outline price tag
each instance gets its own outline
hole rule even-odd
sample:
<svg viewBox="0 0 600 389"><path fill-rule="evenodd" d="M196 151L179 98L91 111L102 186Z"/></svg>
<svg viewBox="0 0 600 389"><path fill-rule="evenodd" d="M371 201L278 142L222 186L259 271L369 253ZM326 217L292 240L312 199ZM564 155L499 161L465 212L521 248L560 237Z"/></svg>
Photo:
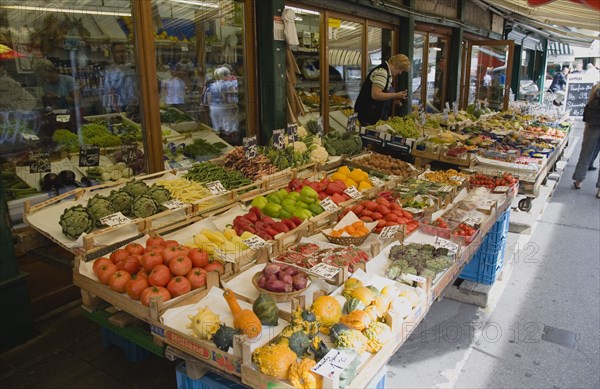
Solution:
<svg viewBox="0 0 600 389"><path fill-rule="evenodd" d="M235 263L236 261L227 254L221 250L219 249L214 249L213 255L218 259L225 262L231 262Z"/></svg>
<svg viewBox="0 0 600 389"><path fill-rule="evenodd" d="M121 147L122 157L122 161L129 165L131 163L137 160L137 145L135 144L122 144Z"/></svg>
<svg viewBox="0 0 600 389"><path fill-rule="evenodd" d="M461 222L468 225L472 227L476 227L480 225L481 225L482 219L478 217L467 217Z"/></svg>
<svg viewBox="0 0 600 389"><path fill-rule="evenodd" d="M352 113L348 118L347 126L347 130L348 132L352 132L356 131L357 122L358 114L356 113Z"/></svg>
<svg viewBox="0 0 600 389"><path fill-rule="evenodd" d="M478 204L477 208L482 209L490 209L496 205L496 200L485 200L478 203Z"/></svg>
<svg viewBox="0 0 600 389"><path fill-rule="evenodd" d="M380 233L378 237L381 240L386 240L393 237L398 231L401 227L399 225L395 225L393 226L388 226L383 228Z"/></svg>
<svg viewBox="0 0 600 389"><path fill-rule="evenodd" d="M288 142L291 143L298 141L298 125L296 124L288 124L286 129L288 137Z"/></svg>
<svg viewBox="0 0 600 389"><path fill-rule="evenodd" d="M242 241L252 249L257 250L268 245L270 243L268 243L263 239L259 236L255 235L251 237Z"/></svg>
<svg viewBox="0 0 600 389"><path fill-rule="evenodd" d="M355 186L350 186L350 187L344 190L344 193L354 199L362 197L362 194L357 190Z"/></svg>
<svg viewBox="0 0 600 389"><path fill-rule="evenodd" d="M179 200L173 199L170 200L163 203L162 204L165 208L172 209L178 209L184 207L185 207L186 204Z"/></svg>
<svg viewBox="0 0 600 389"><path fill-rule="evenodd" d="M440 192L451 192L453 191L453 187L451 186L444 186L439 189Z"/></svg>
<svg viewBox="0 0 600 389"><path fill-rule="evenodd" d="M499 193L504 193L508 191L509 189L509 187L507 186L497 186L494 188L494 192Z"/></svg>
<svg viewBox="0 0 600 389"><path fill-rule="evenodd" d="M346 369L356 356L340 350L335 349L331 349L315 366L311 368L311 371L322 376L330 378L330 379L337 376Z"/></svg>
<svg viewBox="0 0 600 389"><path fill-rule="evenodd" d="M337 274L341 271L341 268L334 266L329 265L322 263L320 263L310 268L309 271L310 272L326 279L331 279Z"/></svg>
<svg viewBox="0 0 600 389"><path fill-rule="evenodd" d="M452 176L450 179L454 181L457 181L462 183L466 178L467 177L461 176Z"/></svg>
<svg viewBox="0 0 600 389"><path fill-rule="evenodd" d="M217 180L218 181L209 182L205 184L206 188L214 195L218 195L228 191L224 188L224 187L221 182Z"/></svg>
<svg viewBox="0 0 600 389"><path fill-rule="evenodd" d="M317 135L321 138L323 137L324 133L323 121L323 117L321 115L318 119L317 117Z"/></svg>
<svg viewBox="0 0 600 389"><path fill-rule="evenodd" d="M410 281L421 283L425 282L428 280L424 277L410 274L404 274L404 272L401 276L401 277Z"/></svg>
<svg viewBox="0 0 600 389"><path fill-rule="evenodd" d="M258 153L257 136L253 136L251 137L245 137L243 138L243 142L244 154L246 159L252 159L256 157L257 157Z"/></svg>
<svg viewBox="0 0 600 389"><path fill-rule="evenodd" d="M274 149L279 150L284 149L285 147L285 137L284 139L285 134L285 130L283 129L277 129L273 131L273 135L272 140Z"/></svg>
<svg viewBox="0 0 600 389"><path fill-rule="evenodd" d="M439 248L444 248L448 249L449 252L455 254L457 253L459 248L458 244L455 243L443 238L436 236L435 239L434 243L434 247Z"/></svg>
<svg viewBox="0 0 600 389"><path fill-rule="evenodd" d="M47 173L51 172L51 164L49 160L50 156L49 152L31 152L29 159L29 173Z"/></svg>
<svg viewBox="0 0 600 389"><path fill-rule="evenodd" d="M372 182L373 186L379 186L384 185L384 182L380 179L377 177L374 176L370 178L371 182Z"/></svg>
<svg viewBox="0 0 600 389"><path fill-rule="evenodd" d="M319 202L319 203L324 210L328 212L333 212L337 210L338 208L336 204L328 197Z"/></svg>
<svg viewBox="0 0 600 389"><path fill-rule="evenodd" d="M410 207L403 208L402 209L410 213L414 214L418 214L423 212L423 210L421 209Z"/></svg>
<svg viewBox="0 0 600 389"><path fill-rule="evenodd" d="M79 153L79 167L88 167L99 166L100 148L98 145L81 145Z"/></svg>
<svg viewBox="0 0 600 389"><path fill-rule="evenodd" d="M192 167L193 165L193 164L190 160L186 159L184 159L178 162L181 167L184 168L188 169Z"/></svg>
<svg viewBox="0 0 600 389"><path fill-rule="evenodd" d="M68 123L70 120L70 115L66 114L67 115L56 115L56 121L62 123Z"/></svg>
<svg viewBox="0 0 600 389"><path fill-rule="evenodd" d="M123 225L131 223L132 221L131 219L125 216L120 212L116 212L116 213L111 214L104 217L100 218L100 223L104 225L111 226L109 227Z"/></svg>

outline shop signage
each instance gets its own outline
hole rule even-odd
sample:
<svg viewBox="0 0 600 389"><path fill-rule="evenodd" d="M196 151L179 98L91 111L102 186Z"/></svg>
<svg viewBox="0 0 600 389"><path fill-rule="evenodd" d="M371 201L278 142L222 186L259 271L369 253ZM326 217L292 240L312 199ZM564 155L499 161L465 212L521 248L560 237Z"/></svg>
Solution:
<svg viewBox="0 0 600 389"><path fill-rule="evenodd" d="M272 138L273 146L276 150L280 150L285 148L285 137L284 139L285 134L285 130L283 129L275 129L277 130L273 130L273 134Z"/></svg>
<svg viewBox="0 0 600 389"><path fill-rule="evenodd" d="M99 166L100 148L98 145L81 145L79 153L79 167L90 167Z"/></svg>
<svg viewBox="0 0 600 389"><path fill-rule="evenodd" d="M260 236L254 235L253 236L242 241L249 247L254 250L257 250L262 248L268 245L270 243L268 243L263 239Z"/></svg>
<svg viewBox="0 0 600 389"><path fill-rule="evenodd" d="M341 271L341 268L334 266L328 265L323 263L319 263L309 269L309 272L318 276L322 277L326 279L331 279L337 274Z"/></svg>
<svg viewBox="0 0 600 389"><path fill-rule="evenodd" d="M378 237L379 239L383 241L393 237L400 229L400 225L395 225L393 226L387 226L382 229Z"/></svg>
<svg viewBox="0 0 600 389"><path fill-rule="evenodd" d="M214 195L218 195L227 192L226 187L225 189L221 182L217 180L218 181L215 181L209 182L205 184L206 188Z"/></svg>
<svg viewBox="0 0 600 389"><path fill-rule="evenodd" d="M589 95L596 80L592 74L580 73L576 73L568 76L568 87L565 102L566 100L566 111L572 116L583 116L583 110L589 98Z"/></svg>
<svg viewBox="0 0 600 389"><path fill-rule="evenodd" d="M321 200L319 204L322 206L325 211L332 212L336 211L338 208L336 204L328 197L322 200Z"/></svg>
<svg viewBox="0 0 600 389"><path fill-rule="evenodd" d="M296 124L288 124L287 127L288 142L291 144L292 143L298 141L298 125Z"/></svg>
<svg viewBox="0 0 600 389"><path fill-rule="evenodd" d="M245 137L243 138L243 142L244 154L246 159L251 159L255 158L258 154L257 136L252 136L250 137Z"/></svg>
<svg viewBox="0 0 600 389"><path fill-rule="evenodd" d="M165 208L172 209L177 209L185 207L186 204L180 201L181 200L172 199L163 203L162 204Z"/></svg>
<svg viewBox="0 0 600 389"><path fill-rule="evenodd" d="M122 158L123 162L127 164L134 162L137 158L137 145L132 143L130 144L122 144L121 146Z"/></svg>
<svg viewBox="0 0 600 389"><path fill-rule="evenodd" d="M102 225L106 225L110 227L117 226L118 226L131 223L132 221L131 219L125 216L120 212L116 212L116 213L111 214L101 218L99 220Z"/></svg>
<svg viewBox="0 0 600 389"><path fill-rule="evenodd" d="M339 375L354 360L355 356L344 351L335 349L332 349L310 370L322 376L330 378L330 379Z"/></svg>
<svg viewBox="0 0 600 389"><path fill-rule="evenodd" d="M29 159L29 173L47 173L51 172L51 164L49 160L49 152L31 152Z"/></svg>
<svg viewBox="0 0 600 389"><path fill-rule="evenodd" d="M362 194L357 190L355 186L351 186L343 191L343 192L352 198L355 199L362 197Z"/></svg>
<svg viewBox="0 0 600 389"><path fill-rule="evenodd" d="M348 117L347 127L347 131L349 132L353 132L356 131L358 114L356 112L352 114Z"/></svg>

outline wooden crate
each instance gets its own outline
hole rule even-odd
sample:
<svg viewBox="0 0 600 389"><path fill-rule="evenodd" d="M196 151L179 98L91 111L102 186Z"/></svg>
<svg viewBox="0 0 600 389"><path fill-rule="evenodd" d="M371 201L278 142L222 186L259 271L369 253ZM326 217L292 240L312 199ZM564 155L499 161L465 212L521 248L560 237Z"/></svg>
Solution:
<svg viewBox="0 0 600 389"><path fill-rule="evenodd" d="M268 191L268 190L279 189L287 186L289 182L294 178L294 171L290 167L279 172L261 177L262 183L263 181L264 189Z"/></svg>
<svg viewBox="0 0 600 389"><path fill-rule="evenodd" d="M454 165L459 166L470 168L474 166L475 162L475 158L471 152L467 152L467 158L459 158L448 156L442 153L440 153L439 161L442 162Z"/></svg>

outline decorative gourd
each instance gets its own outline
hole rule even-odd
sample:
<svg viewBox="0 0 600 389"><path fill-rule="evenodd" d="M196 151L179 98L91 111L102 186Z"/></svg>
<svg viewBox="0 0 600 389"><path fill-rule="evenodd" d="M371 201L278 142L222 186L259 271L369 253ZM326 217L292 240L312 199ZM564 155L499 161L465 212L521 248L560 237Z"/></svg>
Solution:
<svg viewBox="0 0 600 389"><path fill-rule="evenodd" d="M375 306L378 314L378 317L383 317L390 307L391 301L387 296L379 294L371 302L371 306Z"/></svg>
<svg viewBox="0 0 600 389"><path fill-rule="evenodd" d="M368 340L367 347L367 351L374 353L378 352L386 343L390 342L392 338L392 334L391 329L387 324L380 322L375 322L370 325L367 328L363 333Z"/></svg>
<svg viewBox="0 0 600 389"><path fill-rule="evenodd" d="M210 339L213 334L218 330L220 321L219 315L216 314L206 307L199 307L196 315L188 315L188 317L191 321L191 323L188 323L186 327L192 330L192 336L196 338L203 339Z"/></svg>
<svg viewBox="0 0 600 389"><path fill-rule="evenodd" d="M293 386L298 389L318 389L322 387L322 376L319 375L311 371L311 368L317 364L314 360L308 358L304 358L299 362L293 363L289 371L289 379Z"/></svg>
<svg viewBox="0 0 600 389"><path fill-rule="evenodd" d="M342 307L340 303L333 297L325 295L317 298L313 303L311 310L315 315L318 321L321 325L321 332L329 332L323 330L328 328L338 322L342 315Z"/></svg>
<svg viewBox="0 0 600 389"><path fill-rule="evenodd" d="M367 288L371 290L374 294L375 296L380 294L380 292L375 286L371 285L367 286Z"/></svg>
<svg viewBox="0 0 600 389"><path fill-rule="evenodd" d="M296 362L297 356L286 344L278 343L272 343L263 346L255 350L252 354L252 359L262 373L275 378L282 379L288 378L288 372L291 365Z"/></svg>
<svg viewBox="0 0 600 389"><path fill-rule="evenodd" d="M269 295L264 293L260 293L259 297L254 301L253 306L253 311L259 319L262 324L272 326L277 326L278 322L278 316L279 310L273 298Z"/></svg>
<svg viewBox="0 0 600 389"><path fill-rule="evenodd" d="M347 299L348 299L352 298L352 291L357 288L359 287L363 287L364 286L361 280L360 280L356 278L350 278L345 282L344 286L344 289L342 293L343 296Z"/></svg>
<svg viewBox="0 0 600 389"><path fill-rule="evenodd" d="M338 337L350 329L349 327L342 323L336 323L336 324L329 328L329 335L332 342L335 343Z"/></svg>
<svg viewBox="0 0 600 389"><path fill-rule="evenodd" d="M353 311L358 310L362 310L366 307L365 306L362 302L362 301L356 298L350 298L350 299L346 301L343 308L343 312L344 314L348 314Z"/></svg>
<svg viewBox="0 0 600 389"><path fill-rule="evenodd" d="M229 289L225 289L223 295L233 315L233 327L240 330L251 339L255 338L261 333L262 329L261 322L254 312L248 309L241 309L241 308L233 292Z"/></svg>
<svg viewBox="0 0 600 389"><path fill-rule="evenodd" d="M372 321L377 321L377 320L379 317L379 313L376 306L372 305L370 305L364 309L364 312L368 314L372 319Z"/></svg>
<svg viewBox="0 0 600 389"><path fill-rule="evenodd" d="M306 333L302 331L298 331L294 333L289 337L288 345L290 349L296 353L299 358L302 358L307 352L311 343L310 339Z"/></svg>
<svg viewBox="0 0 600 389"><path fill-rule="evenodd" d="M311 352L314 354L315 359L317 362L321 360L330 350L328 346L321 340L319 340L319 342L315 345L313 341L313 343L310 347Z"/></svg>
<svg viewBox="0 0 600 389"><path fill-rule="evenodd" d="M350 329L338 336L335 342L336 348L338 347L351 348L357 351L359 355L364 353L367 348L368 340L359 330Z"/></svg>
<svg viewBox="0 0 600 389"><path fill-rule="evenodd" d="M344 316L343 315L339 322L344 324L350 328L357 330L362 331L370 325L372 321L372 317L364 311L360 310L356 310Z"/></svg>
<svg viewBox="0 0 600 389"><path fill-rule="evenodd" d="M228 326L224 324L221 324L216 332L212 336L212 340L216 346L218 348L223 351L227 352L230 347L233 347L233 342L234 336L240 333L240 331Z"/></svg>
<svg viewBox="0 0 600 389"><path fill-rule="evenodd" d="M375 294L372 290L367 287L358 287L352 291L352 297L360 300L366 306L370 305L370 304L372 300L375 296Z"/></svg>
<svg viewBox="0 0 600 389"><path fill-rule="evenodd" d="M311 337L315 336L319 332L320 324L317 319L314 313L308 310L304 310L300 307L297 307L295 311L292 314L291 324L295 328L300 329L306 333Z"/></svg>

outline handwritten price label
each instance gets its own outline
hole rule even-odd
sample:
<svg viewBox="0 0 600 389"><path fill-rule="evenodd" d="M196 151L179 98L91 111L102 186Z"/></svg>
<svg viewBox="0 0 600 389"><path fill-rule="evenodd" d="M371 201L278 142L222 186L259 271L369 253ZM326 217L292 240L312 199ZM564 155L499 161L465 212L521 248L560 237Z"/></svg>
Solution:
<svg viewBox="0 0 600 389"><path fill-rule="evenodd" d="M421 283L425 282L428 280L424 277L423 277L411 274L402 274L402 278L406 279L410 281Z"/></svg>
<svg viewBox="0 0 600 389"><path fill-rule="evenodd" d="M296 124L289 124L287 125L287 129L288 139L289 143L292 143L298 141L298 125Z"/></svg>
<svg viewBox="0 0 600 389"><path fill-rule="evenodd" d="M111 214L104 217L100 218L100 223L104 225L111 226L109 227L123 225L131 223L132 221L131 219L125 216L120 212L116 212L116 213Z"/></svg>
<svg viewBox="0 0 600 389"><path fill-rule="evenodd" d="M224 187L221 182L217 180L218 181L209 182L205 184L205 185L210 192L214 195L218 195L227 192L227 191Z"/></svg>
<svg viewBox="0 0 600 389"><path fill-rule="evenodd" d="M352 113L348 118L347 126L347 130L348 132L352 132L356 131L357 122L358 114L356 113Z"/></svg>
<svg viewBox="0 0 600 389"><path fill-rule="evenodd" d="M467 217L461 222L468 225L472 227L475 227L481 225L482 219L478 217Z"/></svg>
<svg viewBox="0 0 600 389"><path fill-rule="evenodd" d="M192 162L186 159L184 159L178 162L181 167L184 168L188 169L192 167L193 166Z"/></svg>
<svg viewBox="0 0 600 389"><path fill-rule="evenodd" d="M386 240L393 237L400 229L400 225L395 225L393 226L388 226L383 228L380 233L378 237L378 239L382 240Z"/></svg>
<svg viewBox="0 0 600 389"><path fill-rule="evenodd" d="M56 115L56 121L62 123L68 123L70 120L70 115L66 114L68 115Z"/></svg>
<svg viewBox="0 0 600 389"><path fill-rule="evenodd" d="M253 236L247 239L243 240L243 242L253 250L257 250L266 246L270 244L260 237L256 235Z"/></svg>
<svg viewBox="0 0 600 389"><path fill-rule="evenodd" d="M357 190L355 186L351 186L345 190L344 189L344 193L351 197L351 198L356 199L362 197L362 194Z"/></svg>
<svg viewBox="0 0 600 389"><path fill-rule="evenodd" d="M448 249L449 252L455 254L457 253L459 248L458 244L455 243L443 238L436 236L434 243L434 247L439 248L444 248Z"/></svg>
<svg viewBox="0 0 600 389"><path fill-rule="evenodd" d="M498 186L494 188L494 192L499 193L504 193L508 191L509 189L509 187L507 186Z"/></svg>
<svg viewBox="0 0 600 389"><path fill-rule="evenodd" d="M37 152L33 153L30 153L29 172L32 173L47 173L51 172L51 164L49 160L50 157L49 152Z"/></svg>
<svg viewBox="0 0 600 389"><path fill-rule="evenodd" d="M185 207L186 204L180 201L181 200L172 199L161 204L166 208L171 209L177 209Z"/></svg>
<svg viewBox="0 0 600 389"><path fill-rule="evenodd" d="M328 197L319 202L319 203L324 210L328 212L333 212L337 210L338 208L338 206Z"/></svg>
<svg viewBox="0 0 600 389"><path fill-rule="evenodd" d="M331 349L315 366L311 368L311 371L322 376L330 378L330 379L337 376L346 369L356 356L340 350L335 349Z"/></svg>
<svg viewBox="0 0 600 389"><path fill-rule="evenodd" d="M380 186L384 184L384 183L380 178L376 177L371 177L370 179L374 187L375 186Z"/></svg>
<svg viewBox="0 0 600 389"><path fill-rule="evenodd" d="M251 159L255 158L258 154L257 137L255 136L251 136L253 137L244 137L243 140L243 144L244 154L246 159Z"/></svg>
<svg viewBox="0 0 600 389"><path fill-rule="evenodd" d="M79 167L90 167L99 166L100 151L100 147L97 145L81 145L79 153Z"/></svg>
<svg viewBox="0 0 600 389"><path fill-rule="evenodd" d="M453 181L457 181L462 183L466 178L467 177L461 176L452 176L451 179Z"/></svg>
<svg viewBox="0 0 600 389"><path fill-rule="evenodd" d="M491 208L495 207L496 204L496 200L484 200L484 201L479 202L477 207L480 209L490 210Z"/></svg>
<svg viewBox="0 0 600 389"><path fill-rule="evenodd" d="M404 210L412 214L419 214L423 212L423 210L421 209L410 207L403 207L403 211Z"/></svg>
<svg viewBox="0 0 600 389"><path fill-rule="evenodd" d="M331 279L341 271L341 268L329 265L322 263L320 263L309 269L311 273L326 279Z"/></svg>
<svg viewBox="0 0 600 389"><path fill-rule="evenodd" d="M276 150L280 150L284 148L285 146L285 137L284 139L285 133L284 135L285 130L283 129L275 129L277 130L273 130L273 146Z"/></svg>
<svg viewBox="0 0 600 389"><path fill-rule="evenodd" d="M453 190L454 189L450 186L444 186L439 189L440 192L452 192Z"/></svg>

